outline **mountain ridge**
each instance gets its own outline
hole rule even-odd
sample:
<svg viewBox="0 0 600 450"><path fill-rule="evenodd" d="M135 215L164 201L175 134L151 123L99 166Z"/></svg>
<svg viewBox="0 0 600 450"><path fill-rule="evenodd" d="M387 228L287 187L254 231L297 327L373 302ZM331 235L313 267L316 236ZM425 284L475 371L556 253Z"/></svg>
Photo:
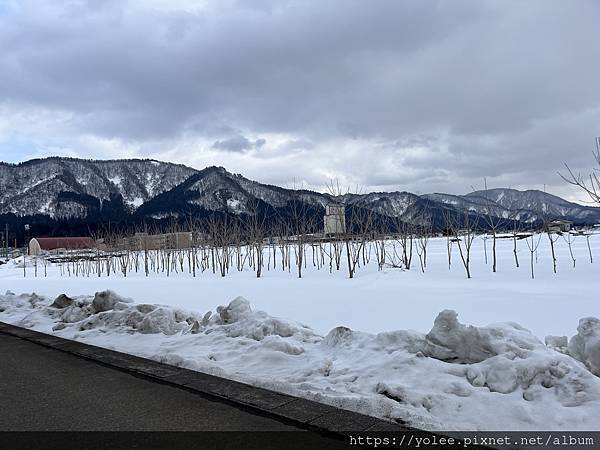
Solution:
<svg viewBox="0 0 600 450"><path fill-rule="evenodd" d="M600 223L600 208L580 205L541 191L497 188L460 195L437 193L418 195L407 191L375 192L335 196L305 189L292 189L256 182L217 166L209 166L200 170L180 164L148 159L123 159L99 160L52 156L15 163L0 162L0 222L20 223L29 220L35 223L77 221L91 225L111 221L135 224L155 220L179 220L185 217L201 217L213 213L240 216L256 214L258 209L265 214L284 216L291 214L291 209L300 206L317 217L322 215L326 204L333 201L343 202L351 209L361 208L369 211L381 220L389 222L400 221L416 223L428 215L435 228L445 228L447 217L464 215L465 211L477 218L492 216L506 223L519 222L524 227L555 219L562 219L585 225Z"/></svg>

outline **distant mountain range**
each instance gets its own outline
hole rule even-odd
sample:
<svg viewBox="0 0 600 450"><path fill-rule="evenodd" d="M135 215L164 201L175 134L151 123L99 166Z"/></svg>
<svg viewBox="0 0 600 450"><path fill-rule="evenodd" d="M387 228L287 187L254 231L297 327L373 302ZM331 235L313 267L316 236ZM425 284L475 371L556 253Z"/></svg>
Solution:
<svg viewBox="0 0 600 450"><path fill-rule="evenodd" d="M259 213L268 216L288 217L299 204L303 213L322 218L325 205L333 201L345 202L348 211L354 208L369 211L380 221L414 223L428 217L436 228L443 228L447 219L463 217L466 211L482 225L491 218L507 226L515 221L525 226L539 223L545 220L561 219L580 224L600 224L600 208L579 205L537 190L492 189L472 192L465 195L434 194L418 195L407 192L381 192L358 195L346 194L338 197L306 190L295 190L259 183L216 166L198 170L183 165L140 159L100 161L57 157L50 157L16 164L0 163L0 226L5 222L19 234L24 223L30 224L34 233L50 234L79 233L103 223L133 225L152 222L178 221L215 214L243 217Z"/></svg>

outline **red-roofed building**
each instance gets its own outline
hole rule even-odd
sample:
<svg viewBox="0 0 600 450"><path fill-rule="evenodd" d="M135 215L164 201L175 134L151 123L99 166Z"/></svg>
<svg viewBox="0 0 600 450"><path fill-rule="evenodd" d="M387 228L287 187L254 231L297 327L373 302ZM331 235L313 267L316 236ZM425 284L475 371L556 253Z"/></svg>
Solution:
<svg viewBox="0 0 600 450"><path fill-rule="evenodd" d="M34 238L29 241L29 255L39 255L44 252L67 250L74 250L91 249L96 248L96 243L91 237L58 237L54 238Z"/></svg>

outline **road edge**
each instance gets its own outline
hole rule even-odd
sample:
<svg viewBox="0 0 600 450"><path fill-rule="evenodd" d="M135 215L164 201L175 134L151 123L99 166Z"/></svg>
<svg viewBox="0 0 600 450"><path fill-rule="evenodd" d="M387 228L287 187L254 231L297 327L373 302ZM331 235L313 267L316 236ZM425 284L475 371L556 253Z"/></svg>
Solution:
<svg viewBox="0 0 600 450"><path fill-rule="evenodd" d="M206 398L230 404L239 408L301 428L347 439L349 433L413 433L433 435L427 432L362 414L294 396L277 392L216 376L170 365L112 350L0 322L0 333L15 337L110 367L140 377L166 384L198 394Z"/></svg>

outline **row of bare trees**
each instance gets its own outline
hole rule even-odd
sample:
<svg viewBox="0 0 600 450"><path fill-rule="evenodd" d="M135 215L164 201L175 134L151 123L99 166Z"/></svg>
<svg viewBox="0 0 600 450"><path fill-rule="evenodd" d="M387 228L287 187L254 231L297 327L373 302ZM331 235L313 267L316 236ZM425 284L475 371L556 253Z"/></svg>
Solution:
<svg viewBox="0 0 600 450"><path fill-rule="evenodd" d="M92 251L71 252L65 255L51 255L38 259L44 263L44 274L47 275L47 265L50 261L59 265L61 276L110 276L116 274L126 277L131 273L171 275L186 272L195 277L198 273L210 272L224 277L232 271L253 270L259 279L267 269L293 272L301 279L308 265L319 269L328 268L329 272L346 270L349 278L353 278L359 268L367 266L374 258L381 271L385 266L411 269L414 252L419 256L421 270L425 271L427 264L427 246L433 231L429 222L412 225L398 221L396 230L391 234L384 224L376 224L373 213L356 206L348 216L348 232L329 237L313 231L322 225L310 221L304 211L297 211L296 215L267 226L265 217L257 213L241 219L215 215L199 220L189 221L183 228L175 224L163 232L168 235L186 231L191 237L190 245L179 248L167 239L160 246L152 245L153 240L139 239L111 230L103 230L94 236L102 245ZM143 228L139 232L152 236L157 230ZM35 276L38 276L37 259L35 259Z"/></svg>
<svg viewBox="0 0 600 450"><path fill-rule="evenodd" d="M121 234L113 232L96 236L104 243L104 249L39 259L39 263L46 277L48 262L59 264L61 276L109 276L116 274L126 277L131 273L171 276L175 274L188 273L195 277L200 273L213 273L225 278L230 272L252 270L259 279L265 271L278 270L290 272L302 278L307 267L326 270L330 272L346 270L348 278L354 278L358 270L375 261L378 269L391 268L410 270L417 264L420 271L426 272L428 263L428 249L431 238L440 233L434 233L431 218L425 211L414 217L411 223L396 218L392 223L380 224L369 210L354 207L347 216L347 232L331 236L308 232L315 229L314 224L307 222L299 226L291 219L267 226L265 219L256 214L248 220L238 220L214 215L201 220L189 221L186 228L191 237L190 245L179 247L166 240L159 246L150 246L147 240L132 240ZM488 240L492 240L492 271L496 273L498 263L495 240L501 237L489 231L482 233L477 216L466 211L461 215L447 213L445 220L448 225L445 234L448 268L452 268L453 256L458 257L467 278L471 278L473 248L477 239L481 239L486 256ZM557 258L554 246L559 238L567 245L574 268L577 261L572 247L579 235L586 238L590 264L593 260L589 233L541 233L523 232L516 224L511 232L502 234L502 239L512 239L515 267L519 267L519 242L524 240L530 253L531 277L535 277L534 267L542 237L546 235L550 243L550 253L553 263L553 271L557 272ZM34 276L42 273L35 258ZM169 232L173 234L182 230L174 224Z"/></svg>

